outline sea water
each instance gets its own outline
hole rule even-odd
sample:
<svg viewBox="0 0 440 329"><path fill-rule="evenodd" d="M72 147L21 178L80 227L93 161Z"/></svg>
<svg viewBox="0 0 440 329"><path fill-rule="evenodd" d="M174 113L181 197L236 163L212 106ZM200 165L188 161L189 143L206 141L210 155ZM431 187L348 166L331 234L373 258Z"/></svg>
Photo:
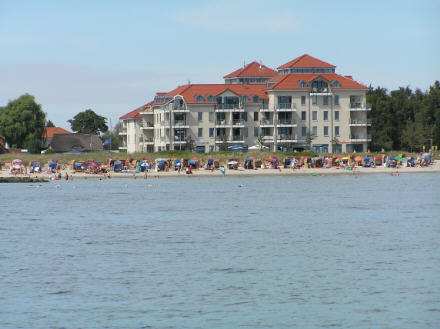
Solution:
<svg viewBox="0 0 440 329"><path fill-rule="evenodd" d="M394 176L371 175L284 177L166 178L56 181L44 184L0 184L0 328L328 328L440 328L440 174L404 174Z"/></svg>

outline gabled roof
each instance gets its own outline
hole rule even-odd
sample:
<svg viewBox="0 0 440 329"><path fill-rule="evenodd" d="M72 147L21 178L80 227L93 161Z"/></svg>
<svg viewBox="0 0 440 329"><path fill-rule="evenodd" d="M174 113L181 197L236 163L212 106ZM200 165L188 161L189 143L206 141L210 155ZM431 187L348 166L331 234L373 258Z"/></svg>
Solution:
<svg viewBox="0 0 440 329"><path fill-rule="evenodd" d="M119 118L120 120L136 118L141 118L142 116L140 113L150 106L153 102L150 102L124 115Z"/></svg>
<svg viewBox="0 0 440 329"><path fill-rule="evenodd" d="M52 138L54 134L72 134L71 132L64 129L60 127L45 127L45 129L43 133L43 138Z"/></svg>
<svg viewBox="0 0 440 329"><path fill-rule="evenodd" d="M305 54L288 62L278 67L277 69L296 68L333 68L337 67L333 65L325 62L307 54Z"/></svg>
<svg viewBox="0 0 440 329"><path fill-rule="evenodd" d="M201 104L206 103L210 104L214 104L217 102L215 100L210 102L207 101L207 95L215 97L229 90L230 91L238 96L247 95L249 100L251 101L253 95L257 95L260 99L269 97L264 91L265 85L263 84L248 84L244 85L240 84L192 84L179 87L172 91L166 95L171 96L181 95L186 103L190 103ZM196 96L200 96L199 95L203 97L203 102L196 101Z"/></svg>
<svg viewBox="0 0 440 329"><path fill-rule="evenodd" d="M299 85L300 81L310 82L318 78L321 78L329 82L338 81L340 85L339 87L330 87L333 89L368 89L368 87L353 80L347 77L342 76L335 73L329 74L287 74L278 76L272 79L268 80L268 82L275 82L275 84L266 89L269 90L289 90L293 89L302 90L310 89L310 87L301 88Z"/></svg>
<svg viewBox="0 0 440 329"><path fill-rule="evenodd" d="M272 77L278 74L277 73L277 72L270 68L255 61L223 77L225 78L246 77Z"/></svg>

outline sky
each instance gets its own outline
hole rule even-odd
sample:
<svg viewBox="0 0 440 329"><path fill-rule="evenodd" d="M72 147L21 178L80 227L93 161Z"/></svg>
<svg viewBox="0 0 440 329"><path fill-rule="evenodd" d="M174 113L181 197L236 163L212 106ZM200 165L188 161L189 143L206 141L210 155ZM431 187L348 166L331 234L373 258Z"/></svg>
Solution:
<svg viewBox="0 0 440 329"><path fill-rule="evenodd" d="M440 80L440 0L301 1L286 0L178 1L92 1L0 0L0 106L6 106L8 102L26 93L33 95L54 124L70 130L69 120L82 110L91 109L108 120L113 127L122 115L152 100L156 92L168 91L187 83L223 83L223 76L255 60L274 68L304 54L309 54L337 66L336 73L353 76L356 81L393 90L400 86L427 90L435 80Z"/></svg>

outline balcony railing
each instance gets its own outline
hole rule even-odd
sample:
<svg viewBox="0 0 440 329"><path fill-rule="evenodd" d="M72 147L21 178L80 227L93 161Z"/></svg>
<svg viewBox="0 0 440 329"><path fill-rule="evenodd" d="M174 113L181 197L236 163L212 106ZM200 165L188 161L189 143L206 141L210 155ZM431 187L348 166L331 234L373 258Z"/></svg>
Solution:
<svg viewBox="0 0 440 329"><path fill-rule="evenodd" d="M265 141L273 141L273 136L269 135L264 135L263 137L262 135L262 139Z"/></svg>
<svg viewBox="0 0 440 329"><path fill-rule="evenodd" d="M368 141L372 140L371 139L371 135L370 134L364 135L360 135L350 134L349 139L350 137L350 140Z"/></svg>
<svg viewBox="0 0 440 329"><path fill-rule="evenodd" d="M292 119L279 119L278 122L278 124L283 125L293 125L297 124L296 120Z"/></svg>
<svg viewBox="0 0 440 329"><path fill-rule="evenodd" d="M260 125L273 125L273 120L270 119L266 119L264 118L260 120Z"/></svg>
<svg viewBox="0 0 440 329"><path fill-rule="evenodd" d="M278 140L283 141L292 140L296 140L297 137L294 135L288 135L282 134L277 136Z"/></svg>
<svg viewBox="0 0 440 329"><path fill-rule="evenodd" d="M174 126L186 126L189 124L184 120L175 120L174 122Z"/></svg>
<svg viewBox="0 0 440 329"><path fill-rule="evenodd" d="M350 109L353 110L366 111L370 111L371 109L371 104L367 103L353 102L355 103L350 103Z"/></svg>
<svg viewBox="0 0 440 329"><path fill-rule="evenodd" d="M242 119L234 119L233 121L232 119L232 124L236 126L241 125L245 124L244 123L244 120Z"/></svg>
<svg viewBox="0 0 440 329"><path fill-rule="evenodd" d="M154 123L153 122L149 122L145 121L143 123L143 127L146 128L152 128L154 127Z"/></svg>
<svg viewBox="0 0 440 329"><path fill-rule="evenodd" d="M278 105L278 109L292 109L292 103L279 103Z"/></svg>
<svg viewBox="0 0 440 329"><path fill-rule="evenodd" d="M184 136L180 135L178 136L174 136L174 141L177 142L182 141L186 141L187 137L188 136L182 135Z"/></svg>
<svg viewBox="0 0 440 329"><path fill-rule="evenodd" d="M244 136L242 135L233 135L232 137L232 141L244 141Z"/></svg>
<svg viewBox="0 0 440 329"><path fill-rule="evenodd" d="M239 104L231 104L219 103L221 104L217 104L217 109L239 109Z"/></svg>
<svg viewBox="0 0 440 329"><path fill-rule="evenodd" d="M327 87L317 88L315 87L311 89L310 93L330 93L330 89Z"/></svg>
<svg viewBox="0 0 440 329"><path fill-rule="evenodd" d="M369 119L364 120L366 119L361 120L357 119L351 119L350 122L350 124L355 125L371 125L372 121L373 120Z"/></svg>

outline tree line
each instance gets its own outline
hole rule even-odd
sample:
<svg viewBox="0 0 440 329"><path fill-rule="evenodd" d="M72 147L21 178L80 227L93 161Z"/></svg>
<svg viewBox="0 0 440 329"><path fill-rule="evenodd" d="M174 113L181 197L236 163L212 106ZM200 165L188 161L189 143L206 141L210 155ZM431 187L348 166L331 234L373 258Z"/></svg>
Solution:
<svg viewBox="0 0 440 329"><path fill-rule="evenodd" d="M372 105L372 109L368 116L373 121L369 131L372 139L369 147L371 151L393 150L422 151L424 145L426 150L432 145L440 146L440 82L436 81L424 92L417 88L414 92L408 87L395 90L389 92L384 88L379 87L375 88L370 87L367 93L367 102ZM42 148L43 134L45 127L55 126L50 120L46 120L46 113L42 110L42 106L36 102L34 96L26 94L16 99L11 101L4 107L0 107L0 136L3 136L12 148L22 148L27 149L32 153L39 153ZM107 125L107 119L97 114L91 108L79 113L68 121L71 126L72 131L77 132L85 131L100 135L103 141L111 140L110 149L116 149L123 143L119 134L121 130L120 122L111 130Z"/></svg>
<svg viewBox="0 0 440 329"><path fill-rule="evenodd" d="M405 151L416 152L423 151L423 145L427 151L431 145L440 146L440 85L439 81L435 81L428 91L424 92L419 89L412 91L409 87L403 88L389 92L384 88L378 87L374 89L371 86L367 94L367 102L372 105L372 110L368 115L372 122L370 132L372 140L369 147L372 151L407 150Z"/></svg>

